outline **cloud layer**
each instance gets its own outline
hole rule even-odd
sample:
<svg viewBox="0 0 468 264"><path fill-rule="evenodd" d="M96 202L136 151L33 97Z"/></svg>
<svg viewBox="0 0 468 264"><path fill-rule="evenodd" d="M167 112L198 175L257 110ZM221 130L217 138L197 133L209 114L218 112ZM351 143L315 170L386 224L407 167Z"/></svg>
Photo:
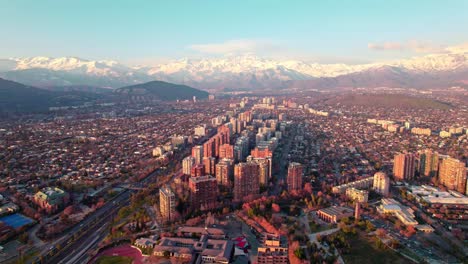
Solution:
<svg viewBox="0 0 468 264"><path fill-rule="evenodd" d="M394 42L372 43L368 43L368 48L372 50L383 51L409 51L419 53L436 53L445 51L447 48L440 45L437 45L430 43L412 40L407 42Z"/></svg>
<svg viewBox="0 0 468 264"><path fill-rule="evenodd" d="M274 45L270 41L262 40L238 39L234 40L230 40L223 42L219 43L215 43L199 44L191 45L187 48L201 53L210 54L234 54L251 53L255 53L265 49L274 49Z"/></svg>
<svg viewBox="0 0 468 264"><path fill-rule="evenodd" d="M402 50L403 48L404 47L400 44L402 43L392 42L386 42L382 43L368 43L368 48L374 50Z"/></svg>

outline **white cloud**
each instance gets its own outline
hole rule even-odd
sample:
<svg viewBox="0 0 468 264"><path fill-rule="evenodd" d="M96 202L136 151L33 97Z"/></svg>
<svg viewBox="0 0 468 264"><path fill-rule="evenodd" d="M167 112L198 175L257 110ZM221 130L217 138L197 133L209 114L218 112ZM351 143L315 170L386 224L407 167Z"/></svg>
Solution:
<svg viewBox="0 0 468 264"><path fill-rule="evenodd" d="M401 43L393 42L386 42L382 43L369 43L368 46L369 49L378 50L401 50L403 49L403 45Z"/></svg>
<svg viewBox="0 0 468 264"><path fill-rule="evenodd" d="M262 40L236 39L238 40L230 40L220 43L214 43L200 44L190 45L189 48L196 51L203 53L210 54L234 54L251 53L255 53L264 49L271 49L275 47L270 41Z"/></svg>
<svg viewBox="0 0 468 264"><path fill-rule="evenodd" d="M448 47L446 49L447 52L456 53L467 53L468 51L468 42L467 42L460 45Z"/></svg>
<svg viewBox="0 0 468 264"><path fill-rule="evenodd" d="M413 40L405 42L393 42L373 43L369 43L368 46L369 49L381 51L409 51L419 53L435 53L442 52L446 50L446 48L440 45L436 45L431 43Z"/></svg>

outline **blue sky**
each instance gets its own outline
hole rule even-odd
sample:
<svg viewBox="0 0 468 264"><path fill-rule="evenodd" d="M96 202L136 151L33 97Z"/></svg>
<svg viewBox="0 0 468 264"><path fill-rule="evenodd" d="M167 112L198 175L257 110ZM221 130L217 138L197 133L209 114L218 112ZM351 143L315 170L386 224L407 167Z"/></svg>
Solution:
<svg viewBox="0 0 468 264"><path fill-rule="evenodd" d="M0 58L40 56L58 57L63 56L75 56L90 59L113 59L132 64L151 64L184 57L197 58L234 54L253 53L264 57L300 59L308 61L358 63L401 58L439 51L448 46L459 45L468 42L468 14L468 1L395 0L391 1L365 0L319 1L276 1L272 0L228 1L181 1L173 0L169 1L69 0L0 0Z"/></svg>

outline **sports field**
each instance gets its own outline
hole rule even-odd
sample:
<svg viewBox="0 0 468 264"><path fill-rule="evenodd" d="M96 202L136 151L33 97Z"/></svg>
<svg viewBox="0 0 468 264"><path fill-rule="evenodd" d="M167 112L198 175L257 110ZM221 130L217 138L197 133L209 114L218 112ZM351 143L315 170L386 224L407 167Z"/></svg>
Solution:
<svg viewBox="0 0 468 264"><path fill-rule="evenodd" d="M24 226L25 226L34 222L34 220L23 215L18 213L10 215L3 217L1 217L0 220L2 222L6 225L16 229L21 227Z"/></svg>

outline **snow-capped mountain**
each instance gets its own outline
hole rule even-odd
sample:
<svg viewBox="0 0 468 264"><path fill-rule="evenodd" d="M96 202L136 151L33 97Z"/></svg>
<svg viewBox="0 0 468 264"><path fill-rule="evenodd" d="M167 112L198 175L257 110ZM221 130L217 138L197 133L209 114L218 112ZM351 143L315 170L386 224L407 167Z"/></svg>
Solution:
<svg viewBox="0 0 468 264"><path fill-rule="evenodd" d="M432 73L437 72L462 70L468 68L468 51L461 51L457 52L438 54L434 54L428 55L421 57L417 57L389 63L389 65L415 71L422 72L428 72Z"/></svg>
<svg viewBox="0 0 468 264"><path fill-rule="evenodd" d="M102 87L113 87L113 88L145 82L152 80L152 78L116 61L107 60L95 61L82 59L74 57L48 58L50 57L33 57L31 58L13 58L0 60L0 77L26 84L41 87L78 85L86 85Z"/></svg>
<svg viewBox="0 0 468 264"><path fill-rule="evenodd" d="M131 70L130 68L115 61L109 61L105 60L99 61L94 61L86 60L75 57L62 57L58 58L40 57L32 57L34 58L16 59L9 59L17 65L11 70L22 70L39 68L57 71L65 71L82 74L88 74L100 76L118 76L121 74L125 74Z"/></svg>
<svg viewBox="0 0 468 264"><path fill-rule="evenodd" d="M191 60L185 59L172 62L154 67L143 69L147 74L155 78L171 82L179 82L201 88L206 88L210 89L219 88L252 88L277 87L281 82L289 80L304 80L314 78L311 75L286 67L279 62L271 60L263 59L250 55L245 56L231 57L213 59Z"/></svg>
<svg viewBox="0 0 468 264"><path fill-rule="evenodd" d="M4 59L0 59L0 77L31 85L42 86L65 85L90 85L97 86L118 87L155 80L159 80L187 85L203 89L242 88L280 88L289 86L293 83L300 84L313 84L319 88L325 87L317 84L325 82L327 88L346 84L364 87L368 85L374 86L380 83L406 86L429 83L427 79L447 78L447 85L468 79L464 73L468 71L468 47L462 47L449 49L443 53L434 54L402 60L378 63L356 65L311 63L297 60L276 60L260 58L253 55L235 56L197 60L189 59L176 60L171 62L151 67L130 67L111 60L93 61L73 57L53 58L43 57ZM438 81L438 85L443 84L444 79Z"/></svg>
<svg viewBox="0 0 468 264"><path fill-rule="evenodd" d="M291 72L287 76L283 76L286 79L324 77L333 77L354 72L363 70L373 66L372 64L364 65L328 64L309 63L301 61L293 60L281 61L261 58L251 55L246 55L242 56L232 56L221 58L211 59L193 60L185 59L172 62L154 67L148 69L147 73L151 75L160 74L164 74L169 75L184 71L193 76L199 80L206 75L211 76L218 74L230 74L253 73L258 73L264 71L282 69L286 69ZM278 76L281 80L282 76Z"/></svg>

